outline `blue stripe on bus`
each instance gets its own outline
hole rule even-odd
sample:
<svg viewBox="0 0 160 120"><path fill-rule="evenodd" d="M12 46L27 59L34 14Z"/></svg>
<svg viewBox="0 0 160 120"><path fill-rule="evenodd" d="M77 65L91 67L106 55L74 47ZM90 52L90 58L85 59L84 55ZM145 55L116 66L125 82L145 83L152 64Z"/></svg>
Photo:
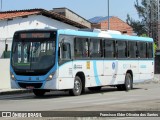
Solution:
<svg viewBox="0 0 160 120"><path fill-rule="evenodd" d="M97 68L96 61L94 59L93 64L94 74L96 82L96 83L98 86L101 85L100 80L98 76Z"/></svg>

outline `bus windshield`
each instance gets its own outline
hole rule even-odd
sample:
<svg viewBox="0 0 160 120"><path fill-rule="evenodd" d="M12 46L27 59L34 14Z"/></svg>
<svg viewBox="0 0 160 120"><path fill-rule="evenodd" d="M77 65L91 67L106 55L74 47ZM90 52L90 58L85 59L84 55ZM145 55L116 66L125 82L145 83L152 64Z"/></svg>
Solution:
<svg viewBox="0 0 160 120"><path fill-rule="evenodd" d="M20 37L17 39L16 37L13 41L12 52L12 58L11 60L12 66L16 74L21 75L43 75L45 74L54 66L55 62L55 48L56 50L55 44L56 42L55 37L50 39L48 38L33 38L31 37L20 39Z"/></svg>

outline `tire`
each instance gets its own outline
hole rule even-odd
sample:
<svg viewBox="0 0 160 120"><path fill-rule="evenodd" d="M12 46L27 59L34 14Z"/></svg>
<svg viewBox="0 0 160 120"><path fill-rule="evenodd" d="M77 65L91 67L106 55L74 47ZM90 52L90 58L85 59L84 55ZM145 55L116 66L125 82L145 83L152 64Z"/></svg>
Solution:
<svg viewBox="0 0 160 120"><path fill-rule="evenodd" d="M101 86L97 86L99 87L89 87L88 89L93 92L97 92L101 90Z"/></svg>
<svg viewBox="0 0 160 120"><path fill-rule="evenodd" d="M123 91L121 90L126 90L127 91L133 89L133 82L132 77L130 73L127 73L125 77L125 83L121 85L118 85L116 86L118 90Z"/></svg>
<svg viewBox="0 0 160 120"><path fill-rule="evenodd" d="M127 73L125 77L125 81L124 88L126 91L131 90L133 87L133 82L132 77L130 73Z"/></svg>
<svg viewBox="0 0 160 120"><path fill-rule="evenodd" d="M74 88L69 91L69 94L73 96L77 96L81 95L82 91L82 82L80 78L81 77L76 76L74 82Z"/></svg>
<svg viewBox="0 0 160 120"><path fill-rule="evenodd" d="M46 91L44 90L37 89L33 89L33 91L34 95L40 97L45 95Z"/></svg>

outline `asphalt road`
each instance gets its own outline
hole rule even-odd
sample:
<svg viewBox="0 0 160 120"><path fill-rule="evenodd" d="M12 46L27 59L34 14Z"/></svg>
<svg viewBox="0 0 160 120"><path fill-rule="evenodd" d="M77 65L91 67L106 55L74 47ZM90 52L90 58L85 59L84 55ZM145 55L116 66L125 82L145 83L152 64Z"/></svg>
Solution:
<svg viewBox="0 0 160 120"><path fill-rule="evenodd" d="M116 88L106 87L101 90L101 92L93 93L89 91L88 91L84 94L83 95L74 97L75 96L69 96L68 92L61 92L63 91L55 92L55 91L48 93L43 97L36 97L31 93L20 94L10 95L1 95L0 98L0 111L160 111L160 82L151 82L149 83L137 84L135 85L133 90L127 92L125 91L118 91Z"/></svg>

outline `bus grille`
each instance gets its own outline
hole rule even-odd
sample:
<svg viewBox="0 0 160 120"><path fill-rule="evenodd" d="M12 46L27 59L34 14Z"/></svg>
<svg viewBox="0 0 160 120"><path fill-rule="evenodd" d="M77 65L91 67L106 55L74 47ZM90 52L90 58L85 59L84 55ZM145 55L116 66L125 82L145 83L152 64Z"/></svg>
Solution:
<svg viewBox="0 0 160 120"><path fill-rule="evenodd" d="M21 82L18 83L21 88L26 88L30 87L37 88L41 88L42 84L43 83L19 83Z"/></svg>

